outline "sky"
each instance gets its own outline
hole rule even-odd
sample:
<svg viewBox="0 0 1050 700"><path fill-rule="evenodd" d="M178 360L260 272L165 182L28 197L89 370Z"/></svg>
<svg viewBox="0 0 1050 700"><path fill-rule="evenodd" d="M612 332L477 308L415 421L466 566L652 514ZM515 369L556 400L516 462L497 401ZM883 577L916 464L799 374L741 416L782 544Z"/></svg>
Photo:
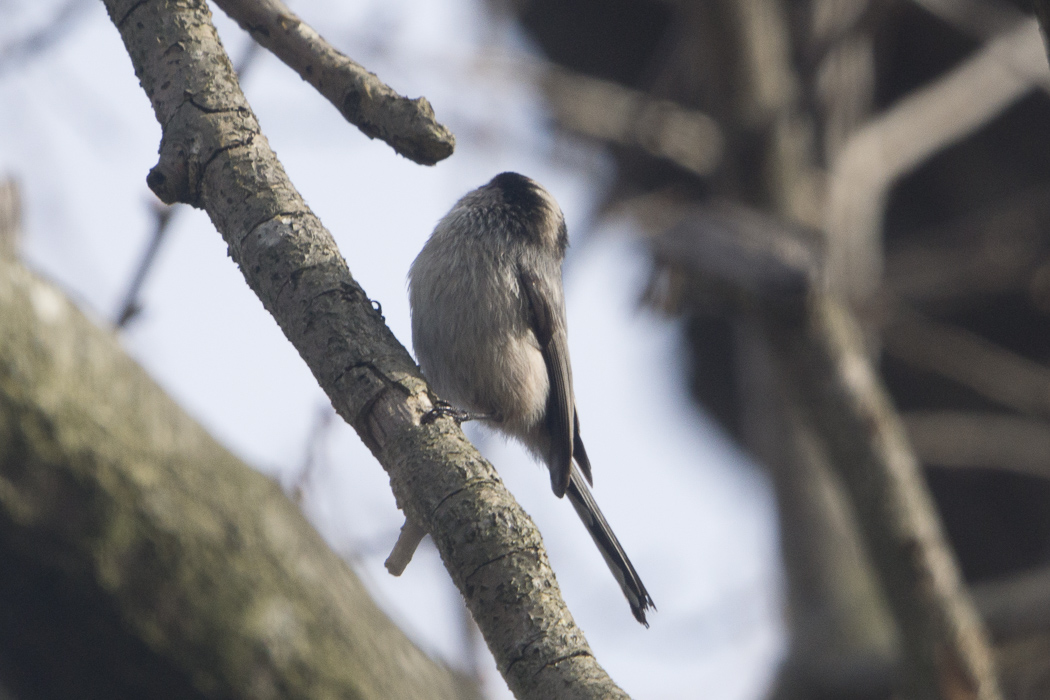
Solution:
<svg viewBox="0 0 1050 700"><path fill-rule="evenodd" d="M601 663L621 686L636 698L747 700L763 696L785 647L774 500L768 481L689 400L680 323L642 308L638 300L650 272L649 257L628 221L600 218L595 209L614 174L614 163L596 147L553 132L540 92L530 81L538 58L518 29L474 0L316 0L290 6L333 44L410 98L424 94L457 137L457 153L433 168L416 165L359 133L295 74L266 52L259 52L242 82L245 93L290 178L335 237L355 277L381 308L395 335L410 348L406 271L434 225L460 195L507 169L528 174L553 193L567 216L571 247L564 273L576 398L595 474L595 496L658 605L647 631L635 622L621 593L569 504L551 495L548 476L518 446L470 425L468 432L539 526L565 599ZM304 513L332 546L351 563L381 606L424 649L458 667L480 671L490 698L511 696L465 619L462 602L428 539L402 577L389 577L382 565L402 523L384 472L350 428L331 416L330 404L297 354L247 286L205 214L180 206L142 293L143 312L120 334L125 347L181 405L236 454L299 496ZM160 131L115 29L97 0L0 0L0 176L15 175L23 186L23 259L66 290L100 325L112 324L152 230L155 201L144 181L156 158ZM221 37L235 63L248 46L246 35L213 7ZM59 17L61 29L44 51L22 51L21 39Z"/></svg>

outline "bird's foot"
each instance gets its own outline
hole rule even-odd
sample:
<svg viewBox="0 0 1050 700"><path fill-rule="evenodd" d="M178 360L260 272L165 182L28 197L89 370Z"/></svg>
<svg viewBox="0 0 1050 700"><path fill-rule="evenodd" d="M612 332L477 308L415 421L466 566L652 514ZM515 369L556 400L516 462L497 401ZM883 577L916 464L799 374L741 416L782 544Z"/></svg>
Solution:
<svg viewBox="0 0 1050 700"><path fill-rule="evenodd" d="M446 401L439 399L435 401L435 406L422 417L421 424L428 424L441 417L447 417L453 419L459 424L469 421L477 420L496 419L488 414L463 411L454 407Z"/></svg>

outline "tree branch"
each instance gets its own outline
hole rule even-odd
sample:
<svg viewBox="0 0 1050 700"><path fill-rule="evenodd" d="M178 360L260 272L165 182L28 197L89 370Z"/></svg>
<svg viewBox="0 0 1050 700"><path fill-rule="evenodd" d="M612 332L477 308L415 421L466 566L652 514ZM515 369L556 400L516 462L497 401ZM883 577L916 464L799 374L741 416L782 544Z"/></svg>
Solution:
<svg viewBox="0 0 1050 700"><path fill-rule="evenodd" d="M450 130L438 122L428 101L422 97L412 100L400 95L362 66L338 51L278 0L216 0L216 4L256 40L313 86L349 121L370 138L379 138L403 156L423 165L432 165L450 156L454 150L455 140Z"/></svg>
<svg viewBox="0 0 1050 700"><path fill-rule="evenodd" d="M1050 631L1050 567L1043 567L994 580L986 581L976 585L973 592L974 599L989 627L998 638L1008 638L1036 632Z"/></svg>
<svg viewBox="0 0 1050 700"><path fill-rule="evenodd" d="M70 34L80 20L88 14L84 11L90 4L88 0L69 0L56 10L50 20L39 28L0 46L0 73L19 67L28 61L45 53L53 46Z"/></svg>
<svg viewBox="0 0 1050 700"><path fill-rule="evenodd" d="M203 0L106 0L106 6L127 47L137 74L163 128L159 161L146 180L163 201L186 201L207 211L249 284L304 359L340 415L354 427L388 473L399 506L431 535L453 580L465 598L509 687L520 698L611 698L626 697L601 668L564 604L536 527L452 420L442 418L423 426L420 419L434 407L434 399L407 351L399 344L360 286L354 281L329 232L303 202L262 135L223 52Z"/></svg>
<svg viewBox="0 0 1050 700"><path fill-rule="evenodd" d="M801 329L771 328L787 377L826 440L833 459L846 484L902 632L906 676L911 698L944 698L967 697L991 700L1000 696L993 663L981 622L968 596L930 496L900 420L867 357L859 327L842 306L828 298L816 298L807 324Z"/></svg>
<svg viewBox="0 0 1050 700"><path fill-rule="evenodd" d="M982 625L969 598L899 417L868 359L857 323L840 304L819 289L819 254L803 255L798 252L799 232L753 213L742 216L723 211L694 213L690 235L711 240L678 250L720 251L714 260L680 255L675 262L695 275L708 277L699 286L738 289L736 312L756 317L769 340L789 402L801 406L823 439L829 459L846 485L867 545L880 576L901 633L907 696L914 699L970 698L996 700L1001 696ZM774 289L784 279L811 284L807 289L792 289L787 308L772 295L753 291ZM762 265L755 265L756 249L761 251ZM743 233L727 237L725 228ZM765 283L751 280L757 274Z"/></svg>
<svg viewBox="0 0 1050 700"><path fill-rule="evenodd" d="M930 319L914 311L899 305L891 309L891 317L882 332L886 353L908 364L946 377L1001 405L1032 416L1050 417L1050 368L1003 348L968 330Z"/></svg>
<svg viewBox="0 0 1050 700"><path fill-rule="evenodd" d="M992 39L995 34L1008 29L1028 19L1025 13L1010 3L1002 0L911 0L916 4L964 34L983 40Z"/></svg>
<svg viewBox="0 0 1050 700"><path fill-rule="evenodd" d="M880 284L882 213L888 191L897 179L938 151L958 141L990 121L1036 85L1043 85L1050 81L1045 62L1040 60L1044 50L1033 23L1025 22L1000 34L941 78L917 90L862 126L850 136L830 166L825 230L828 234L830 283L834 292L847 294L852 303L867 301Z"/></svg>
<svg viewBox="0 0 1050 700"><path fill-rule="evenodd" d="M119 328L125 328L142 310L139 298L147 277L153 268L157 254L170 228L173 217L178 213L178 207L171 205L162 205L152 201L153 207L153 231L146 248L133 276L116 317L115 325ZM258 43L249 42L248 47L241 56L235 68L239 83L243 83L247 71L261 50Z"/></svg>
<svg viewBox="0 0 1050 700"><path fill-rule="evenodd" d="M915 411L903 415L904 422L917 454L924 463L944 467L966 469L979 468L996 469L1050 480L1050 424L1044 421L1005 414L952 411Z"/></svg>
<svg viewBox="0 0 1050 700"><path fill-rule="evenodd" d="M175 206L153 202L153 222L154 226L145 250L132 278L115 320L116 328L125 328L141 311L139 296L148 274L152 268L161 245L169 229L172 218L178 210Z"/></svg>
<svg viewBox="0 0 1050 700"><path fill-rule="evenodd" d="M928 309L933 306L939 309L964 306L984 294L1000 294L1025 290L1037 297L1040 287L1034 276L1050 254L1050 241L1046 240L1045 232L1050 224L1050 186L1039 184L994 204L990 209L916 232L912 240L897 243L887 250L883 287L889 296Z"/></svg>
<svg viewBox="0 0 1050 700"><path fill-rule="evenodd" d="M542 72L541 80L556 120L564 128L589 137L620 145L637 147L656 157L665 159L699 176L709 176L721 163L725 146L721 131L716 122L707 114L618 84L548 65Z"/></svg>

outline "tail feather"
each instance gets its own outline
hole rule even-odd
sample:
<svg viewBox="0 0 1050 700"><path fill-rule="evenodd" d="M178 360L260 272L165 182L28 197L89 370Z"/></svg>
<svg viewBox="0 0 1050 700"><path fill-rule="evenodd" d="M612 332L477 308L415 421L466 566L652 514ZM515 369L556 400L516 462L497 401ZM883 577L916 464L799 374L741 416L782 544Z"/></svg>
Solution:
<svg viewBox="0 0 1050 700"><path fill-rule="evenodd" d="M566 492L573 506L604 558L610 570L619 583L634 616L639 622L648 627L645 612L648 608L656 609L653 601L633 566L598 506L578 469L573 465L571 470L569 486Z"/></svg>

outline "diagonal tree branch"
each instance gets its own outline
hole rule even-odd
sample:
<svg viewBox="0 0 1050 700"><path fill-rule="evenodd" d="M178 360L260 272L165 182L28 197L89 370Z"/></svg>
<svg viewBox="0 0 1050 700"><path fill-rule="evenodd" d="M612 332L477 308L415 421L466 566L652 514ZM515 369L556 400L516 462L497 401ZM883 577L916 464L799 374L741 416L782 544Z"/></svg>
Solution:
<svg viewBox="0 0 1050 700"><path fill-rule="evenodd" d="M667 236L677 254L676 263L703 280L700 285L714 303L755 319L768 339L787 399L809 417L826 446L827 455L845 485L901 633L906 696L915 700L998 700L1001 696L984 629L969 597L901 421L866 352L859 326L843 304L821 290L820 255L815 251L806 254L806 234L751 212L723 208L698 212Z"/></svg>
<svg viewBox="0 0 1050 700"><path fill-rule="evenodd" d="M216 4L261 44L313 86L338 109L341 114L370 138L380 138L400 154L419 164L432 165L451 155L455 144L454 136L448 128L437 122L431 104L423 97L412 100L398 94L375 75L334 48L279 0L217 0Z"/></svg>
<svg viewBox="0 0 1050 700"><path fill-rule="evenodd" d="M1050 480L1050 463L1046 460L1050 450L1050 424L1044 421L1004 413L924 410L903 414L904 423L917 454L925 464L962 469L995 469Z"/></svg>
<svg viewBox="0 0 1050 700"><path fill-rule="evenodd" d="M339 414L353 426L389 474L398 506L430 533L453 580L464 597L510 689L520 698L614 698L626 696L602 670L564 603L536 528L453 421L444 418L422 426L421 420L435 403L417 368L350 273L331 236L298 194L263 136L219 42L204 0L106 0L107 10L121 34L140 81L163 128L159 161L146 180L164 202L183 201L205 209L229 246L229 252L250 285L304 359Z"/></svg>
<svg viewBox="0 0 1050 700"><path fill-rule="evenodd" d="M1050 79L1044 62L1038 60L1043 50L1034 22L1024 22L997 35L971 57L935 81L915 91L852 133L830 166L825 227L829 242L829 276L832 290L846 295L852 303L863 303L874 293L881 279L881 226L883 209L891 186L901 177L934 154L979 129L1036 86L1046 84Z"/></svg>
<svg viewBox="0 0 1050 700"><path fill-rule="evenodd" d="M1001 695L983 626L969 597L904 428L868 358L859 326L843 306L827 296L816 296L803 328L769 327L787 378L826 439L829 451L846 484L902 632L908 697L928 699L966 698L997 700Z"/></svg>
<svg viewBox="0 0 1050 700"><path fill-rule="evenodd" d="M886 353L905 363L950 379L1001 405L1031 416L1050 417L1050 368L995 344L969 330L931 319L901 305L890 308L890 316L883 332Z"/></svg>
<svg viewBox="0 0 1050 700"><path fill-rule="evenodd" d="M639 147L651 155L668 160L689 171L701 176L709 176L720 164L724 154L725 144L720 128L709 115L606 80L602 80L552 65L538 71L555 118L563 128L594 138L616 144Z"/></svg>

